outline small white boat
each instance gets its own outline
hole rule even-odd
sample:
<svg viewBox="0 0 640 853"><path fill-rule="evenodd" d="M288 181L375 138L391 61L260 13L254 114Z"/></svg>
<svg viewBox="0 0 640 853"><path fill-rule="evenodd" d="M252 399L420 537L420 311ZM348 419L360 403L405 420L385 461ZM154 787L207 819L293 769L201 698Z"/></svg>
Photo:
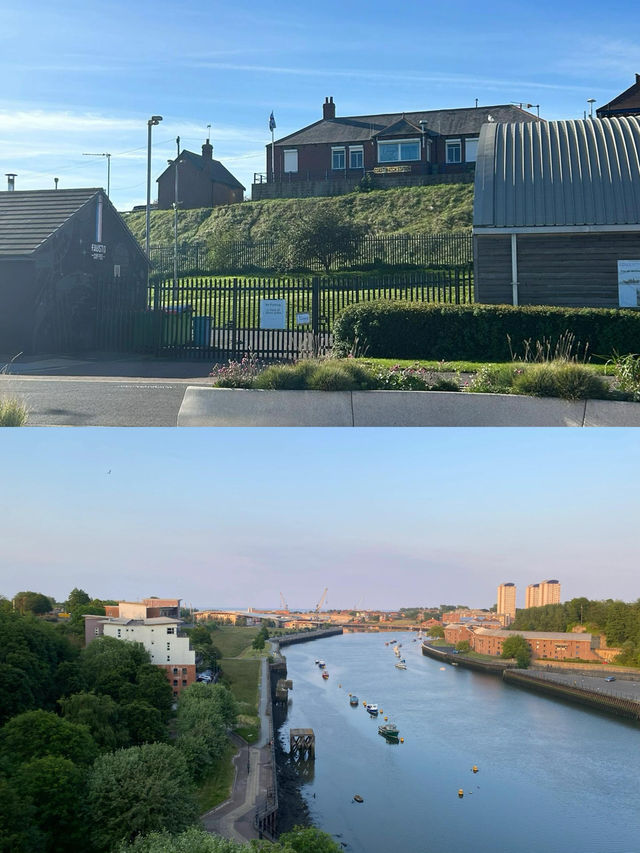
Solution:
<svg viewBox="0 0 640 853"><path fill-rule="evenodd" d="M399 661L399 662L395 664L395 667L402 670L406 670L407 668L406 663L403 662L405 661Z"/></svg>
<svg viewBox="0 0 640 853"><path fill-rule="evenodd" d="M324 668L326 666L326 662L323 660L318 660L318 665L320 668Z"/></svg>
<svg viewBox="0 0 640 853"><path fill-rule="evenodd" d="M377 716L379 712L379 709L377 704L371 703L367 703L366 708L367 712L373 716Z"/></svg>

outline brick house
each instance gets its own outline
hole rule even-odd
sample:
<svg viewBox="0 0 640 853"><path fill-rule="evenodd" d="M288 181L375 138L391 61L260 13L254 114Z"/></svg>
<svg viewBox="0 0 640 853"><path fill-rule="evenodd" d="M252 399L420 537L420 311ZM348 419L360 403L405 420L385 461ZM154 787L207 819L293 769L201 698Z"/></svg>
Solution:
<svg viewBox="0 0 640 853"><path fill-rule="evenodd" d="M509 105L343 117L336 117L336 106L332 97L324 99L322 119L267 146L266 157L266 175L257 175L252 188L252 198L335 195L352 191L366 174L379 187L472 180L480 129L485 122L538 122L538 117L517 106Z"/></svg>
<svg viewBox="0 0 640 853"><path fill-rule="evenodd" d="M158 186L158 209L172 209L175 199L176 167L178 171L178 200L180 209L209 208L243 201L245 188L226 168L221 162L213 159L213 147L208 140L202 145L202 155L183 149L177 158L173 160L157 180Z"/></svg>
<svg viewBox="0 0 640 853"><path fill-rule="evenodd" d="M636 79L635 83L626 90L614 98L609 102L596 110L597 117L601 118L626 115L640 115L640 74L635 74Z"/></svg>
<svg viewBox="0 0 640 853"><path fill-rule="evenodd" d="M595 652L599 645L599 637L586 633L568 633L494 630L483 628L476 628L473 632L470 642L473 650L481 654L497 656L502 655L502 647L505 640L516 635L522 635L531 649L532 659L562 660L569 659L591 660L600 662L602 658Z"/></svg>

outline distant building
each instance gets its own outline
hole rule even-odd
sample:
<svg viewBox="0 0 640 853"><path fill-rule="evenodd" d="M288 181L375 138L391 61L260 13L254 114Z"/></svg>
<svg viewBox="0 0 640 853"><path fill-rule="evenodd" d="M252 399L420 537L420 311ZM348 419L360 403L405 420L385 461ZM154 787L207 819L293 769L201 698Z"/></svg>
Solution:
<svg viewBox="0 0 640 853"><path fill-rule="evenodd" d="M609 102L596 110L596 114L598 118L603 118L607 117L636 115L640 115L640 75L635 73L635 83L626 90L614 98Z"/></svg>
<svg viewBox="0 0 640 853"><path fill-rule="evenodd" d="M351 192L365 175L379 188L472 180L480 130L485 122L539 122L536 116L513 104L337 117L333 97L327 97L323 105L322 119L268 145L266 151L266 175L257 175L252 188L252 200L279 197L336 195Z"/></svg>
<svg viewBox="0 0 640 853"><path fill-rule="evenodd" d="M222 205L243 202L245 188L226 168L221 162L213 159L213 148L208 138L202 146L202 156L184 149L180 154L157 179L158 187L158 209L172 209L175 201L176 169L178 169L178 206L180 210L198 208L210 208Z"/></svg>
<svg viewBox="0 0 640 853"><path fill-rule="evenodd" d="M540 606L540 584L536 583L537 584L531 584L527 586L525 596L525 609L527 609Z"/></svg>
<svg viewBox="0 0 640 853"><path fill-rule="evenodd" d="M515 619L516 613L516 588L515 584L509 582L498 586L497 595L497 613L498 617L507 617L503 621L508 624Z"/></svg>
<svg viewBox="0 0 640 853"><path fill-rule="evenodd" d="M520 635L524 637L531 650L532 658L537 659L559 660L574 659L601 661L602 659L596 652L599 646L599 637L586 633L577 634L571 633L537 632L497 630L489 630L485 628L476 628L470 640L471 647L478 653L489 655L498 656L502 655L502 647L505 640L516 635Z"/></svg>
<svg viewBox="0 0 640 853"><path fill-rule="evenodd" d="M85 639L87 644L100 636L108 636L124 641L141 643L150 656L152 664L163 669L173 689L173 694L176 698L182 690L194 682L196 678L195 652L191 649L188 637L180 637L178 632L181 620L169 617L141 618L117 617L105 617L90 615L85 617Z"/></svg>
<svg viewBox="0 0 640 853"><path fill-rule="evenodd" d="M559 580L553 579L544 581L539 584L540 592L540 607L549 604L556 604L560 603L561 597L561 586Z"/></svg>
<svg viewBox="0 0 640 853"><path fill-rule="evenodd" d="M115 605L105 605L106 616L115 618L127 618L140 619L155 618L163 616L178 619L180 618L180 599L172 599L146 598L139 602L128 602L122 601Z"/></svg>

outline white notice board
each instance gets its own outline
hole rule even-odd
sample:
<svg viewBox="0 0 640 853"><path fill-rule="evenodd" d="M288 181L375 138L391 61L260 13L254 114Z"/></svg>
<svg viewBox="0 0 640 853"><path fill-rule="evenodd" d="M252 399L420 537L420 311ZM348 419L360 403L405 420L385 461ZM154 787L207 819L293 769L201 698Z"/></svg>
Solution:
<svg viewBox="0 0 640 853"><path fill-rule="evenodd" d="M286 329L286 299L262 299L260 302L260 329Z"/></svg>
<svg viewBox="0 0 640 853"><path fill-rule="evenodd" d="M636 308L640 307L640 260L618 260L618 281L619 307L631 307Z"/></svg>

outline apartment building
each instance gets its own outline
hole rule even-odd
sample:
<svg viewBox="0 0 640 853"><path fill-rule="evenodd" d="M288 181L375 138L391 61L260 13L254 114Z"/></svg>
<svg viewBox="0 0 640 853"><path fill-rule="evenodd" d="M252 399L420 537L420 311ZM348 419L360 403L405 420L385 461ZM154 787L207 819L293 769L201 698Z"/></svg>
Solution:
<svg viewBox="0 0 640 853"><path fill-rule="evenodd" d="M502 623L507 625L516 618L516 588L515 583L508 583L504 583L498 586L497 595L497 614Z"/></svg>
<svg viewBox="0 0 640 853"><path fill-rule="evenodd" d="M561 585L559 581L555 579L551 579L527 586L525 597L525 608L537 607L549 604L555 604L560 603L561 597Z"/></svg>

